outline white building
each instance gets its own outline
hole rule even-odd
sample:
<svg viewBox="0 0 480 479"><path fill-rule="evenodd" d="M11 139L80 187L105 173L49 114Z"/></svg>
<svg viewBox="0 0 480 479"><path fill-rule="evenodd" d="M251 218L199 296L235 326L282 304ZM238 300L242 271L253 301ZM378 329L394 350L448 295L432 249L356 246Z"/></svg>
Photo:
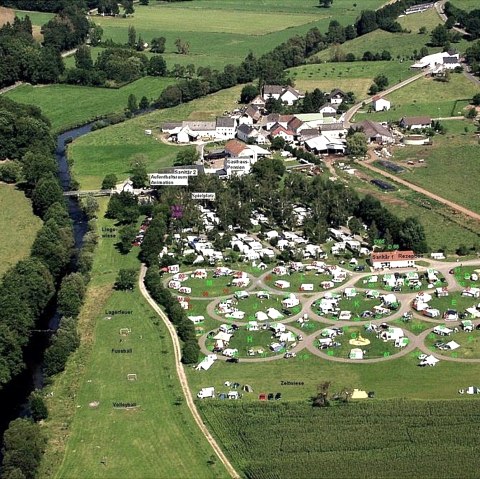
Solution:
<svg viewBox="0 0 480 479"><path fill-rule="evenodd" d="M415 254L411 251L389 251L387 252L373 252L371 256L371 263L374 269L395 268L415 267Z"/></svg>
<svg viewBox="0 0 480 479"><path fill-rule="evenodd" d="M374 111L378 112L379 111L387 111L390 109L391 105L390 101L387 100L381 97L377 97L379 96L373 98L372 106L373 106Z"/></svg>

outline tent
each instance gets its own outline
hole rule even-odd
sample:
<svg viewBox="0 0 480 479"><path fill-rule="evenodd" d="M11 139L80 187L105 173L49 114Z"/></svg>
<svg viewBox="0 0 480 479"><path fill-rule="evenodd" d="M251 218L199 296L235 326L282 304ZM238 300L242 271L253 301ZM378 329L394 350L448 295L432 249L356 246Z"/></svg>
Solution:
<svg viewBox="0 0 480 479"><path fill-rule="evenodd" d="M364 359L363 358L363 351L359 348L355 348L351 350L349 355L349 359L358 360Z"/></svg>
<svg viewBox="0 0 480 479"><path fill-rule="evenodd" d="M277 309L273 308L269 308L267 311L267 314L269 318L274 320L283 318L283 316Z"/></svg>
<svg viewBox="0 0 480 479"><path fill-rule="evenodd" d="M253 392L253 388L249 385L247 384L243 386L242 390L246 392L250 392L249 393Z"/></svg>
<svg viewBox="0 0 480 479"><path fill-rule="evenodd" d="M230 334L220 331L215 335L213 339L218 340L224 341L225 342L229 342L232 336L232 334Z"/></svg>
<svg viewBox="0 0 480 479"><path fill-rule="evenodd" d="M432 355L430 355L425 358L426 359L421 360L420 364L418 365L423 366L434 366L440 361Z"/></svg>
<svg viewBox="0 0 480 479"><path fill-rule="evenodd" d="M278 336L278 340L281 342L294 342L296 339L294 333L290 331L285 331L287 332L283 332Z"/></svg>
<svg viewBox="0 0 480 479"><path fill-rule="evenodd" d="M453 340L445 344L445 347L452 351L457 349L461 346Z"/></svg>
<svg viewBox="0 0 480 479"><path fill-rule="evenodd" d="M188 316L188 318L193 324L197 324L204 321L205 319L205 317L203 316Z"/></svg>
<svg viewBox="0 0 480 479"><path fill-rule="evenodd" d="M268 320L268 316L265 312L261 311L259 311L255 313L255 318L259 321L264 321Z"/></svg>
<svg viewBox="0 0 480 479"><path fill-rule="evenodd" d="M213 354L211 354L206 357L197 365L196 370L208 370L212 365L217 358L217 355Z"/></svg>

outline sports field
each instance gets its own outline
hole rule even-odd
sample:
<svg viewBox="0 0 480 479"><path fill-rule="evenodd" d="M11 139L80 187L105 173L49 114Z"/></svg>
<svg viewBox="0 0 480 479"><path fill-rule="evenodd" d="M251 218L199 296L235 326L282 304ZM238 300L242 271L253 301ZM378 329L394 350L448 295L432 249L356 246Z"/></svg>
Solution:
<svg viewBox="0 0 480 479"><path fill-rule="evenodd" d="M316 88L328 92L335 88L339 88L346 92L351 91L355 94L357 100L367 97L367 93L370 86L373 82L373 78L380 74L384 74L389 78L390 84L396 83L414 74L409 68L409 63L396 61L362 62L346 62L324 63L304 65L287 70L294 80L297 88L304 91L311 91Z"/></svg>
<svg viewBox="0 0 480 479"><path fill-rule="evenodd" d="M29 253L37 232L41 226L41 220L33 214L31 203L25 196L24 193L18 190L13 186L0 183L0 278L4 274L7 269L12 266L18 261L27 257Z"/></svg>
<svg viewBox="0 0 480 479"><path fill-rule="evenodd" d="M87 122L111 113L116 113L124 111L130 94L134 94L139 102L143 95L150 100L157 99L164 88L175 81L169 78L144 77L119 89L98 88L58 84L52 85L35 87L30 85L22 85L8 92L6 96L21 103L32 104L39 106L44 114L50 119L54 131L58 132Z"/></svg>
<svg viewBox="0 0 480 479"><path fill-rule="evenodd" d="M47 452L44 458L41 477L78 478L164 478L173 477L223 478L227 476L220 463L208 464L213 453L198 429L184 401L175 370L173 350L168 332L154 312L146 304L137 289L133 292L114 292L111 287L120 268L140 268L136 256L138 248L125 257L114 248L115 238L101 238L97 249L85 306L79 319L79 330L82 336L82 345L70 360L65 373L56 378L49 401L50 417L45 426L50 439ZM102 218L98 220L99 232L102 227L114 228L114 222ZM101 205L104 212L107 201L102 198ZM123 311L117 315L107 311ZM136 404L128 409L124 405Z"/></svg>
<svg viewBox="0 0 480 479"><path fill-rule="evenodd" d="M131 159L138 154L142 154L146 160L148 171L153 172L159 168L171 166L180 146L173 146L165 144L155 136L159 131L161 124L167 121L176 121L194 117L198 119L209 119L222 114L226 109L230 110L240 95L241 85L170 109L158 110L150 114L138 117L120 124L96 131L77 140L69 148L69 157L74 160L73 169L75 177L80 183L83 189L99 188L103 178L107 173L116 173L120 179L128 178ZM144 129L152 129L155 135L149 136L145 135Z"/></svg>

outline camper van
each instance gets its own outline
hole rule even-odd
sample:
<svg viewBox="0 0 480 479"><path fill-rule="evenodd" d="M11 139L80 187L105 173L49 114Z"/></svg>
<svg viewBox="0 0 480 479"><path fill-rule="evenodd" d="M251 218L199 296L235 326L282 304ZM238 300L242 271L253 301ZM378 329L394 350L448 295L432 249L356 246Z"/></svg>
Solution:
<svg viewBox="0 0 480 479"><path fill-rule="evenodd" d="M198 392L197 397L197 398L201 399L208 398L214 398L215 396L215 391L214 387L205 387L207 388L203 388Z"/></svg>

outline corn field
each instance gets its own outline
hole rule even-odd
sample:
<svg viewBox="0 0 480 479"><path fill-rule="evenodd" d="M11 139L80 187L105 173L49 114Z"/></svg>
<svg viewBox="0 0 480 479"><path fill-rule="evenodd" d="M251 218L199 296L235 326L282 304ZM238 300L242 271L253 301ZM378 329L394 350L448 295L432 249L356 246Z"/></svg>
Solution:
<svg viewBox="0 0 480 479"><path fill-rule="evenodd" d="M198 406L207 424L237 468L247 479L372 478L410 478L463 479L480 477L480 456L477 449L480 414L480 401L466 399L459 401L421 401L407 400L360 402L326 408L313 408L305 403L277 403L201 402Z"/></svg>

